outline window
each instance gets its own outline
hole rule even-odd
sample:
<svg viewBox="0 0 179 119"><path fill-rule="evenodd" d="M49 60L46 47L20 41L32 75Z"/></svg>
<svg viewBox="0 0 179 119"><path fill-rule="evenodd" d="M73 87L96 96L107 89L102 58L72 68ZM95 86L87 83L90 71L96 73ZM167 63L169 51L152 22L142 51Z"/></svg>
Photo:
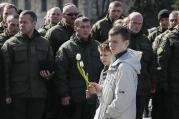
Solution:
<svg viewBox="0 0 179 119"><path fill-rule="evenodd" d="M25 0L25 9L27 10L31 10L31 0Z"/></svg>
<svg viewBox="0 0 179 119"><path fill-rule="evenodd" d="M42 12L47 11L47 0L41 0L41 11L44 11Z"/></svg>
<svg viewBox="0 0 179 119"><path fill-rule="evenodd" d="M62 10L63 6L63 0L57 0L58 7L59 6Z"/></svg>
<svg viewBox="0 0 179 119"><path fill-rule="evenodd" d="M18 6L18 0L12 0L12 2L17 8Z"/></svg>

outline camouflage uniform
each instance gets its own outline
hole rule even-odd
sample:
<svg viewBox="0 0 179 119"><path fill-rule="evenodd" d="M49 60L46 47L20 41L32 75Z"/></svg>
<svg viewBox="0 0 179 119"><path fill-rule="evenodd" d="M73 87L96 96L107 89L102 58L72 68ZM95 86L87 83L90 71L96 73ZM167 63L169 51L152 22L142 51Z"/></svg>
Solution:
<svg viewBox="0 0 179 119"><path fill-rule="evenodd" d="M168 109L166 117L169 118L174 119L178 119L179 117L178 113L179 113L178 109L179 107L179 102L178 104L179 96L179 74L178 76L179 70L179 25L178 25L174 28L175 29L166 35L165 36L162 41L159 48L158 47L157 52L159 63L159 64L161 67L161 87L166 95L169 99L168 100L165 104L165 106L171 106L169 107L165 107ZM168 105L169 104L171 105Z"/></svg>
<svg viewBox="0 0 179 119"><path fill-rule="evenodd" d="M166 108L166 102L168 101L167 97L162 89L161 83L162 85L161 79L162 81L161 77L162 73L161 70L161 66L159 64L157 56L157 51L160 46L161 43L164 37L168 35L172 30L173 29L169 29L167 30L155 38L154 42L153 43L153 48L154 56L156 64L155 67L157 71L157 75L156 90L155 94L152 97L152 106L153 104L152 113L152 119L164 119L168 116L165 116L165 114L162 113L164 112L168 112Z"/></svg>
<svg viewBox="0 0 179 119"><path fill-rule="evenodd" d="M0 23L0 33L3 33L4 31L4 25L3 24L5 23L1 22Z"/></svg>
<svg viewBox="0 0 179 119"><path fill-rule="evenodd" d="M153 43L156 37L162 33L166 31L166 29L162 29L160 26L156 28L156 30L151 33L150 33L148 37L151 42L152 43Z"/></svg>

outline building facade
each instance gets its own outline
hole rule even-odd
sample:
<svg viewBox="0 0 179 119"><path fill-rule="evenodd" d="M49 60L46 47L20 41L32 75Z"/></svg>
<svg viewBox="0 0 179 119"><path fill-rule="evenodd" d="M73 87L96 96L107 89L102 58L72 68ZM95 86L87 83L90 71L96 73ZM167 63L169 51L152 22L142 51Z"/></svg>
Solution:
<svg viewBox="0 0 179 119"><path fill-rule="evenodd" d="M102 17L103 17L111 0L0 0L0 4L2 2L7 2L12 3L16 5L18 9L25 10L25 9L32 10L38 15L38 23L37 27L39 27L42 25L44 16L45 16L47 10L55 6L62 8L64 4L69 3L73 3L77 5L81 14L86 16L90 18L93 23ZM128 6L130 2L130 0L118 0L122 2L124 7L125 12L126 14L128 10Z"/></svg>

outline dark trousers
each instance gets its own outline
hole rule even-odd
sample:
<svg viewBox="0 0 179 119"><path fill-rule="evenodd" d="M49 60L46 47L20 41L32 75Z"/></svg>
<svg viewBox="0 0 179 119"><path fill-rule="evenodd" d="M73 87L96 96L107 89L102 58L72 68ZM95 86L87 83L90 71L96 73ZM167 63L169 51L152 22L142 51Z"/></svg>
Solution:
<svg viewBox="0 0 179 119"><path fill-rule="evenodd" d="M13 118L11 119L42 119L43 113L44 115L45 99L39 98L13 98L12 101L12 114Z"/></svg>
<svg viewBox="0 0 179 119"><path fill-rule="evenodd" d="M144 109L144 115L148 117L149 115L149 103L151 98L151 94L147 96Z"/></svg>
<svg viewBox="0 0 179 119"><path fill-rule="evenodd" d="M143 119L143 116L144 108L146 104L146 100L148 96L149 95L137 95L136 98L136 119Z"/></svg>
<svg viewBox="0 0 179 119"><path fill-rule="evenodd" d="M171 111L170 119L179 119L179 94L172 94L170 100L171 98L171 109L170 107Z"/></svg>
<svg viewBox="0 0 179 119"><path fill-rule="evenodd" d="M88 104L85 102L75 103L77 102L70 102L72 103L68 106L64 106L62 107L63 111L63 117L60 119L93 119L94 117L94 116L96 109L96 104Z"/></svg>
<svg viewBox="0 0 179 119"><path fill-rule="evenodd" d="M46 104L45 113L43 119L63 119L62 116L62 107L60 103L61 103L60 100L60 99L56 94L52 92L48 92L48 94L46 102L47 106Z"/></svg>
<svg viewBox="0 0 179 119"><path fill-rule="evenodd" d="M11 111L11 107L10 103L9 105L5 103L5 97L1 95L0 100L0 119L11 119L11 114L12 116Z"/></svg>
<svg viewBox="0 0 179 119"><path fill-rule="evenodd" d="M152 106L153 104L152 113L152 119L171 119L171 96L165 93L161 90L157 90L157 92L153 95L152 100Z"/></svg>

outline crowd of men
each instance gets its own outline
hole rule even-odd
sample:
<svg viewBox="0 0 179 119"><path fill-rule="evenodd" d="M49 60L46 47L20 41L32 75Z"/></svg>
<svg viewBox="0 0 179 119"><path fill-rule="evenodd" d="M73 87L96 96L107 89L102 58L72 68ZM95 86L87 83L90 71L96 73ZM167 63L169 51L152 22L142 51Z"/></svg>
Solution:
<svg viewBox="0 0 179 119"><path fill-rule="evenodd" d="M54 7L47 11L43 25L40 29L36 30L37 16L33 11L29 10L20 11L11 3L0 3L0 16L1 20L0 27L0 87L0 118L3 119L93 119L98 103L96 94L89 98L86 98L86 87L85 82L78 70L76 64L76 54L79 53L84 64L85 71L88 72L89 80L95 82L99 82L100 73L103 67L98 50L99 44L107 40L109 30L115 25L123 26L127 27L131 34L129 48L139 51L143 53L141 61L141 73L138 77L138 82L136 98L136 119L142 119L144 111L149 99L152 98L152 119L178 119L179 117L179 61L179 11L170 11L165 9L160 11L158 15L159 26L149 30L149 34L144 34L141 29L144 21L141 13L137 12L133 12L124 17L122 4L118 1L114 1L110 3L106 17L98 21L92 26L89 19L80 13L76 5L71 3L65 4L62 11L59 7Z"/></svg>

